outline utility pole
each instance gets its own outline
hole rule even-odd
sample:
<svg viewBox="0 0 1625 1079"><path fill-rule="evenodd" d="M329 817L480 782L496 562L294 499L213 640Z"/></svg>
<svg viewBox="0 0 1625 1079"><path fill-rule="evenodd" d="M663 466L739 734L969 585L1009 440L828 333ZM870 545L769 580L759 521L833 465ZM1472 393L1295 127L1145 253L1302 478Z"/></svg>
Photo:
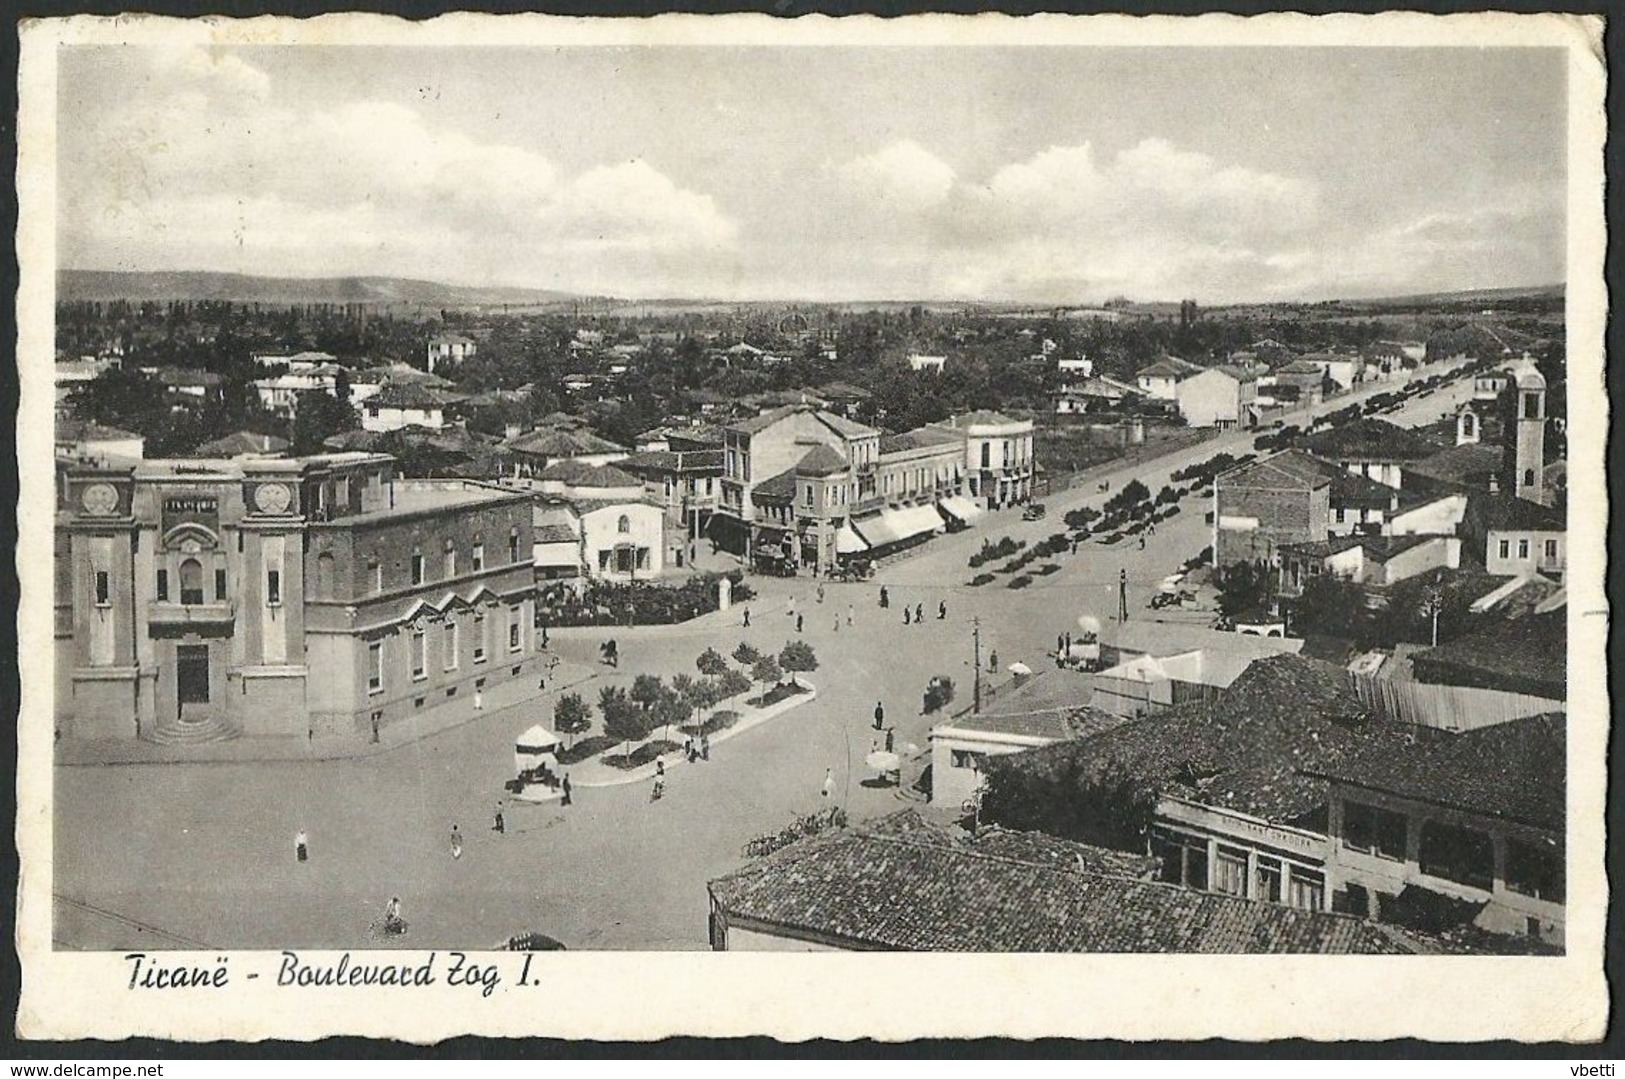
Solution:
<svg viewBox="0 0 1625 1079"><path fill-rule="evenodd" d="M973 617L973 648L974 652L973 667L973 714L980 714L982 690L981 655L979 617Z"/></svg>
<svg viewBox="0 0 1625 1079"><path fill-rule="evenodd" d="M1120 568L1119 579L1118 618L1120 625L1126 623L1127 615L1126 584L1126 568Z"/></svg>

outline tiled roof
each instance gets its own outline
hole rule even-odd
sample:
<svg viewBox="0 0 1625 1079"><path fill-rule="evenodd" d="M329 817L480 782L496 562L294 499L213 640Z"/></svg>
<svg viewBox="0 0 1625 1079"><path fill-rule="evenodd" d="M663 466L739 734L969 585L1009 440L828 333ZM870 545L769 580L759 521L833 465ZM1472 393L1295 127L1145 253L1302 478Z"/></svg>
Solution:
<svg viewBox="0 0 1625 1079"><path fill-rule="evenodd" d="M1566 531L1566 520L1564 514L1552 508L1509 495L1473 494L1473 514L1488 529L1515 531Z"/></svg>
<svg viewBox="0 0 1625 1079"><path fill-rule="evenodd" d="M1378 418L1365 417L1310 436L1305 441L1306 448L1316 455L1334 460L1410 461L1421 460L1435 455L1441 448L1408 429Z"/></svg>
<svg viewBox="0 0 1625 1079"><path fill-rule="evenodd" d="M218 374L202 370L165 368L158 372L159 381L168 386L216 386L222 383L222 377Z"/></svg>
<svg viewBox="0 0 1625 1079"><path fill-rule="evenodd" d="M1566 818L1566 716L1555 711L1457 734L1443 734L1415 744L1385 747L1381 753L1365 754L1317 773L1323 778L1439 805L1563 832Z"/></svg>
<svg viewBox="0 0 1625 1079"><path fill-rule="evenodd" d="M392 381L375 394L366 398L361 404L368 409L386 408L397 409L432 410L462 400L462 396L435 388L421 383Z"/></svg>
<svg viewBox="0 0 1625 1079"><path fill-rule="evenodd" d="M86 441L130 440L144 437L140 434L73 418L58 418L55 425L55 442L60 443Z"/></svg>
<svg viewBox="0 0 1625 1079"><path fill-rule="evenodd" d="M1178 378L1198 373L1202 370L1200 366L1177 357L1165 356L1140 369L1137 373L1140 376L1159 378L1173 377Z"/></svg>
<svg viewBox="0 0 1625 1079"><path fill-rule="evenodd" d="M837 451L828 445L820 445L815 447L802 457L795 467L794 472L799 475L816 476L825 476L834 475L845 471L847 467L846 459Z"/></svg>
<svg viewBox="0 0 1625 1079"><path fill-rule="evenodd" d="M245 431L238 431L198 446L197 456L223 456L227 457L253 453L277 453L285 450L291 445L288 440L277 436Z"/></svg>
<svg viewBox="0 0 1625 1079"><path fill-rule="evenodd" d="M1411 661L1419 681L1493 689L1558 699L1566 699L1567 625L1566 607L1551 612L1509 619L1491 616L1486 627L1442 645L1412 654Z"/></svg>
<svg viewBox="0 0 1625 1079"><path fill-rule="evenodd" d="M791 468L753 486L751 490L752 500L763 500L783 502L793 502L795 491L795 469Z"/></svg>
<svg viewBox="0 0 1625 1079"><path fill-rule="evenodd" d="M1427 534L1411 534L1399 536L1360 536L1356 535L1333 537L1328 540L1284 545L1280 548L1282 552L1322 558L1358 547L1364 548L1364 556L1380 564L1406 551L1442 539L1438 536Z"/></svg>
<svg viewBox="0 0 1625 1079"><path fill-rule="evenodd" d="M1212 894L1118 875L1136 867L1115 854L1038 837L999 833L960 842L922 823L907 809L872 826L836 832L797 843L710 883L711 894L727 916L769 927L814 934L852 948L905 951L1011 952L1398 953L1409 951L1393 934L1361 919Z"/></svg>
<svg viewBox="0 0 1625 1079"><path fill-rule="evenodd" d="M541 480L555 480L572 487L606 488L639 487L641 481L629 473L610 465L593 465L573 459L564 459L552 463L539 474Z"/></svg>
<svg viewBox="0 0 1625 1079"><path fill-rule="evenodd" d="M568 457L625 452L626 448L583 429L549 425L518 435L506 442L506 448L517 452L550 457Z"/></svg>
<svg viewBox="0 0 1625 1079"><path fill-rule="evenodd" d="M1300 450L1292 449L1279 452L1269 457L1242 465L1220 474L1219 482L1228 487L1282 487L1316 489L1331 483L1332 475L1323 462Z"/></svg>
<svg viewBox="0 0 1625 1079"><path fill-rule="evenodd" d="M1384 741L1401 737L1397 729L1369 718L1368 710L1355 694L1349 674L1337 665L1293 655L1278 655L1255 660L1214 703L1182 705L1120 726L1085 740L1058 744L999 759L1000 766L1044 768L1065 759L1098 776L1118 768L1158 793L1231 809L1278 823L1294 822L1326 804L1325 782L1303 775L1303 769L1322 767Z"/></svg>
<svg viewBox="0 0 1625 1079"><path fill-rule="evenodd" d="M722 450L671 451L644 451L632 454L614 463L618 468L630 471L678 472L718 470L722 467Z"/></svg>
<svg viewBox="0 0 1625 1079"><path fill-rule="evenodd" d="M1332 482L1330 497L1333 505L1371 505L1389 508L1401 495L1399 490L1350 471L1331 462L1324 462Z"/></svg>
<svg viewBox="0 0 1625 1079"><path fill-rule="evenodd" d="M951 431L927 426L894 435L883 435L880 441L880 453L886 454L920 448L937 446L962 445L964 437Z"/></svg>
<svg viewBox="0 0 1625 1079"><path fill-rule="evenodd" d="M1323 369L1321 364L1306 358L1302 358L1282 366L1277 373L1284 374L1323 374Z"/></svg>
<svg viewBox="0 0 1625 1079"><path fill-rule="evenodd" d="M1429 457L1408 465L1405 470L1407 483L1414 472L1438 479L1462 484L1485 475L1499 472L1504 457L1498 447L1480 443L1449 446ZM1454 428L1454 421L1450 421L1452 432Z"/></svg>
<svg viewBox="0 0 1625 1079"><path fill-rule="evenodd" d="M770 427L786 417L795 413L802 406L784 406L761 413L756 416L728 425L726 429L742 433L751 434L757 433Z"/></svg>
<svg viewBox="0 0 1625 1079"><path fill-rule="evenodd" d="M534 542L545 543L577 542L578 538L576 531L567 524L537 524L533 528Z"/></svg>

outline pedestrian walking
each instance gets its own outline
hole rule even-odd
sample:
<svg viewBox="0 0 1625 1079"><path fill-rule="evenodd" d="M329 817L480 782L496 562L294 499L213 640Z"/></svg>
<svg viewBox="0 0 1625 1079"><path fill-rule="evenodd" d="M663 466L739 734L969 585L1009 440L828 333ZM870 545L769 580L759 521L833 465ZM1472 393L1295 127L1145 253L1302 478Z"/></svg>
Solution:
<svg viewBox="0 0 1625 1079"><path fill-rule="evenodd" d="M660 800L662 798L664 790L664 779L657 775L652 785L650 800L652 802Z"/></svg>
<svg viewBox="0 0 1625 1079"><path fill-rule="evenodd" d="M915 624L923 623L923 603L917 603L914 610Z"/></svg>
<svg viewBox="0 0 1625 1079"><path fill-rule="evenodd" d="M664 777L665 773L663 758L656 758L656 777Z"/></svg>
<svg viewBox="0 0 1625 1079"><path fill-rule="evenodd" d="M837 614L834 619L833 627L833 631L838 634L841 624L840 616Z"/></svg>
<svg viewBox="0 0 1625 1079"><path fill-rule="evenodd" d="M884 718L885 714L882 702L877 701L873 714L874 728L877 732L884 727Z"/></svg>
<svg viewBox="0 0 1625 1079"><path fill-rule="evenodd" d="M989 671L995 673L998 671L998 654L996 650L990 652L989 667Z"/></svg>
<svg viewBox="0 0 1625 1079"><path fill-rule="evenodd" d="M822 794L823 798L828 799L832 794L834 787L834 782L832 769L826 767L826 772L822 786Z"/></svg>
<svg viewBox="0 0 1625 1079"><path fill-rule="evenodd" d="M454 860L460 859L463 848L463 839L461 834L457 825L453 823L451 831L451 853Z"/></svg>
<svg viewBox="0 0 1625 1079"><path fill-rule="evenodd" d="M795 627L798 634L802 633L803 629L803 617L801 614L797 614L795 619L796 625Z"/></svg>
<svg viewBox="0 0 1625 1079"><path fill-rule="evenodd" d="M850 628L854 623L854 609L853 605L849 603L846 615L846 623Z"/></svg>
<svg viewBox="0 0 1625 1079"><path fill-rule="evenodd" d="M1071 554L1076 555L1078 551L1079 543L1078 537L1074 536L1071 542Z"/></svg>
<svg viewBox="0 0 1625 1079"><path fill-rule="evenodd" d="M700 746L700 751L701 759L708 761L710 758L710 741L708 732L704 732L701 737Z"/></svg>
<svg viewBox="0 0 1625 1079"><path fill-rule="evenodd" d="M751 624L750 608L748 606L743 609L743 628L749 628Z"/></svg>
<svg viewBox="0 0 1625 1079"><path fill-rule="evenodd" d="M947 616L947 606L945 600L943 601L939 601L938 611L937 616L938 620L945 620Z"/></svg>
<svg viewBox="0 0 1625 1079"><path fill-rule="evenodd" d="M894 748L894 731L888 729L885 733L885 751L892 752Z"/></svg>
<svg viewBox="0 0 1625 1079"><path fill-rule="evenodd" d="M295 849L297 861L302 863L308 861L308 837L304 829L301 828L297 831L295 839Z"/></svg>
<svg viewBox="0 0 1625 1079"><path fill-rule="evenodd" d="M793 618L795 615L795 600L792 595L787 601L786 611L788 616Z"/></svg>
<svg viewBox="0 0 1625 1079"><path fill-rule="evenodd" d="M825 597L825 586L821 583L817 586L816 593L816 602L820 605L824 603Z"/></svg>
<svg viewBox="0 0 1625 1079"><path fill-rule="evenodd" d="M903 624L907 625L911 624L911 609L905 605L903 608Z"/></svg>
<svg viewBox="0 0 1625 1079"><path fill-rule="evenodd" d="M503 810L501 803L498 803L494 811L493 826L492 830L500 835L505 833L505 822Z"/></svg>
<svg viewBox="0 0 1625 1079"><path fill-rule="evenodd" d="M685 740L684 751L685 757L689 763L694 763L697 758L697 751L694 741L691 736Z"/></svg>
<svg viewBox="0 0 1625 1079"><path fill-rule="evenodd" d="M1070 656L1072 645L1072 637L1069 631L1065 636L1065 648L1062 655Z"/></svg>
<svg viewBox="0 0 1625 1079"><path fill-rule="evenodd" d="M401 904L398 897L392 897L384 911L382 923L384 933L390 935L398 935L405 932L405 922L401 915Z"/></svg>
<svg viewBox="0 0 1625 1079"><path fill-rule="evenodd" d="M1143 535L1139 537L1138 545L1140 550L1144 550L1146 545L1146 537Z"/></svg>
<svg viewBox="0 0 1625 1079"><path fill-rule="evenodd" d="M882 609L889 607L889 594L886 586L881 586L879 593L879 605Z"/></svg>
<svg viewBox="0 0 1625 1079"><path fill-rule="evenodd" d="M561 785L562 795L561 806L568 806L572 804L572 787L568 772L562 776Z"/></svg>
<svg viewBox="0 0 1625 1079"><path fill-rule="evenodd" d="M1058 635L1057 640L1057 647L1056 651L1058 655L1065 655L1065 639L1063 635Z"/></svg>

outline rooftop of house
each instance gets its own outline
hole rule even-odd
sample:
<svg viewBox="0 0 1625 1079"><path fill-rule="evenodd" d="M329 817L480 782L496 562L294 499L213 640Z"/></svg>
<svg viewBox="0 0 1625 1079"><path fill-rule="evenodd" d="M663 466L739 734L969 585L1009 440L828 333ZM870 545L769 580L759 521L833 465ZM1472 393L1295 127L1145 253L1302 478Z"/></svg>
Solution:
<svg viewBox="0 0 1625 1079"><path fill-rule="evenodd" d="M364 399L364 407L370 410L384 409L415 410L425 411L439 409L462 400L462 395L422 383L390 380L380 391Z"/></svg>
<svg viewBox="0 0 1625 1079"><path fill-rule="evenodd" d="M1331 484L1336 472L1326 467L1327 463L1299 449L1287 449L1259 460L1240 465L1220 474L1218 478L1220 485L1234 488L1247 487L1284 487L1313 490Z"/></svg>
<svg viewBox="0 0 1625 1079"><path fill-rule="evenodd" d="M717 471L723 467L722 449L706 449L681 451L672 450L656 451L642 451L631 454L615 463L618 468L633 472L671 473Z"/></svg>
<svg viewBox="0 0 1625 1079"><path fill-rule="evenodd" d="M752 501L762 502L793 503L795 494L795 486L796 468L792 467L754 485L751 490Z"/></svg>
<svg viewBox="0 0 1625 1079"><path fill-rule="evenodd" d="M1380 752L1361 755L1315 773L1318 778L1563 833L1566 819L1566 715L1553 711L1457 734L1443 734L1418 743L1386 747Z"/></svg>
<svg viewBox="0 0 1625 1079"><path fill-rule="evenodd" d="M1296 823L1326 805L1325 782L1303 774L1303 769L1327 767L1369 747L1402 738L1399 729L1375 719L1355 693L1350 674L1338 665L1293 655L1279 655L1256 660L1212 703L1189 703L1128 723L1089 739L1043 747L1018 756L1055 755L1097 775L1118 769L1164 796L1175 796L1284 824ZM1031 767L1045 767L1049 758L1034 756ZM1024 766L1014 758L1000 758L1000 765Z"/></svg>
<svg viewBox="0 0 1625 1079"><path fill-rule="evenodd" d="M279 453L288 449L291 443L286 439L273 435L241 430L204 443L197 448L198 455L204 457L231 457L243 454L266 453Z"/></svg>
<svg viewBox="0 0 1625 1079"><path fill-rule="evenodd" d="M952 432L940 428L922 427L913 430L892 435L882 435L880 442L880 451L883 455L925 448L962 445L962 437Z"/></svg>
<svg viewBox="0 0 1625 1079"><path fill-rule="evenodd" d="M1309 436L1305 441L1305 448L1317 456L1336 461L1356 460L1381 462L1418 461L1437 454L1441 447L1409 429L1375 417L1364 417Z"/></svg>
<svg viewBox="0 0 1625 1079"><path fill-rule="evenodd" d="M565 458L626 452L626 448L573 424L569 425L547 425L515 436L505 441L504 447L512 452L552 458Z"/></svg>
<svg viewBox="0 0 1625 1079"><path fill-rule="evenodd" d="M905 810L861 827L836 831L799 842L709 883L712 897L728 917L809 933L851 948L905 951L1008 952L1402 953L1410 950L1396 936L1365 920L1212 894L1138 879L1143 859L1127 862L1121 854L1032 834L992 833L966 840L925 823L914 810Z"/></svg>
<svg viewBox="0 0 1625 1079"><path fill-rule="evenodd" d="M1305 644L1300 638L1275 638L1218 630L1204 624L1151 621L1132 619L1124 623L1107 622L1102 637L1102 644L1122 652L1164 656L1201 649L1229 655L1238 655L1253 658L1284 654L1297 654Z"/></svg>
<svg viewBox="0 0 1625 1079"><path fill-rule="evenodd" d="M727 430L748 434L754 434L767 429L797 412L811 413L823 424L844 437L861 437L878 435L878 430L834 414L822 411L809 404L794 404L772 409L757 416L728 425Z"/></svg>
<svg viewBox="0 0 1625 1079"><path fill-rule="evenodd" d="M991 410L975 410L970 412L954 415L943 421L942 425L958 429L976 426L1007 426L1020 422L1002 413Z"/></svg>
<svg viewBox="0 0 1625 1079"><path fill-rule="evenodd" d="M1323 365L1307 357L1304 357L1293 361L1281 367L1278 373L1283 374L1312 374L1319 375L1323 373Z"/></svg>
<svg viewBox="0 0 1625 1079"><path fill-rule="evenodd" d="M1283 545L1279 548L1283 555L1296 555L1300 557L1323 558L1358 548L1363 548L1365 558L1378 563L1384 563L1397 555L1432 542L1442 541L1443 537L1423 534L1394 536L1383 535L1375 536L1354 535L1331 537L1327 540Z"/></svg>
<svg viewBox="0 0 1625 1079"><path fill-rule="evenodd" d="M1551 611L1514 618L1486 617L1483 627L1442 645L1411 654L1410 660L1418 681L1487 688L1555 699L1567 698L1567 612L1564 606Z"/></svg>
<svg viewBox="0 0 1625 1079"><path fill-rule="evenodd" d="M1202 370L1200 366L1178 357L1166 355L1140 369L1137 373L1140 376L1152 378L1180 378L1198 373Z"/></svg>
<svg viewBox="0 0 1625 1079"><path fill-rule="evenodd" d="M1504 531L1565 532L1567 523L1565 513L1526 499L1506 494L1475 493L1472 497L1472 514L1486 529Z"/></svg>
<svg viewBox="0 0 1625 1079"><path fill-rule="evenodd" d="M819 444L809 451L799 460L794 469L796 475L820 477L834 475L844 472L847 468L847 461L841 453L828 445Z"/></svg>
<svg viewBox="0 0 1625 1079"><path fill-rule="evenodd" d="M868 399L871 395L868 390L848 383L836 381L818 388L815 392L827 400L837 401L842 400L859 400Z"/></svg>
<svg viewBox="0 0 1625 1079"><path fill-rule="evenodd" d="M363 513L334 518L330 523L337 525L364 524L397 516L451 510L518 499L523 493L459 480L397 480L392 485L387 505Z"/></svg>
<svg viewBox="0 0 1625 1079"><path fill-rule="evenodd" d="M87 441L125 441L145 438L141 434L74 418L57 418L55 425L55 442L59 444Z"/></svg>
<svg viewBox="0 0 1625 1079"><path fill-rule="evenodd" d="M533 540L537 543L576 543L579 538L577 531L569 525L558 523L535 523L533 527Z"/></svg>
<svg viewBox="0 0 1625 1079"><path fill-rule="evenodd" d="M1427 457L1408 464L1405 470L1406 482L1414 473L1453 483L1475 485L1474 481L1500 472L1504 456L1500 447L1481 442L1450 446ZM1454 421L1448 421L1453 435Z"/></svg>
<svg viewBox="0 0 1625 1079"><path fill-rule="evenodd" d="M617 467L610 465L594 465L574 459L562 459L549 464L537 477L543 481L556 481L575 488L593 488L600 489L641 487L641 481L635 476Z"/></svg>

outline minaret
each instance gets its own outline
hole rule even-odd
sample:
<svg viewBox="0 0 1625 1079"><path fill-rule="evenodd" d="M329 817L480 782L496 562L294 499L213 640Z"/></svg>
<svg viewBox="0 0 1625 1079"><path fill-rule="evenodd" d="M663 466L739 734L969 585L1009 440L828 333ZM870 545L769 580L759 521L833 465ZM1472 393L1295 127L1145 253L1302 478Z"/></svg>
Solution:
<svg viewBox="0 0 1625 1079"><path fill-rule="evenodd" d="M1514 415L1511 429L1506 436L1508 482L1503 486L1517 497L1542 503L1544 494L1542 481L1544 442L1546 381L1527 355L1511 372Z"/></svg>

